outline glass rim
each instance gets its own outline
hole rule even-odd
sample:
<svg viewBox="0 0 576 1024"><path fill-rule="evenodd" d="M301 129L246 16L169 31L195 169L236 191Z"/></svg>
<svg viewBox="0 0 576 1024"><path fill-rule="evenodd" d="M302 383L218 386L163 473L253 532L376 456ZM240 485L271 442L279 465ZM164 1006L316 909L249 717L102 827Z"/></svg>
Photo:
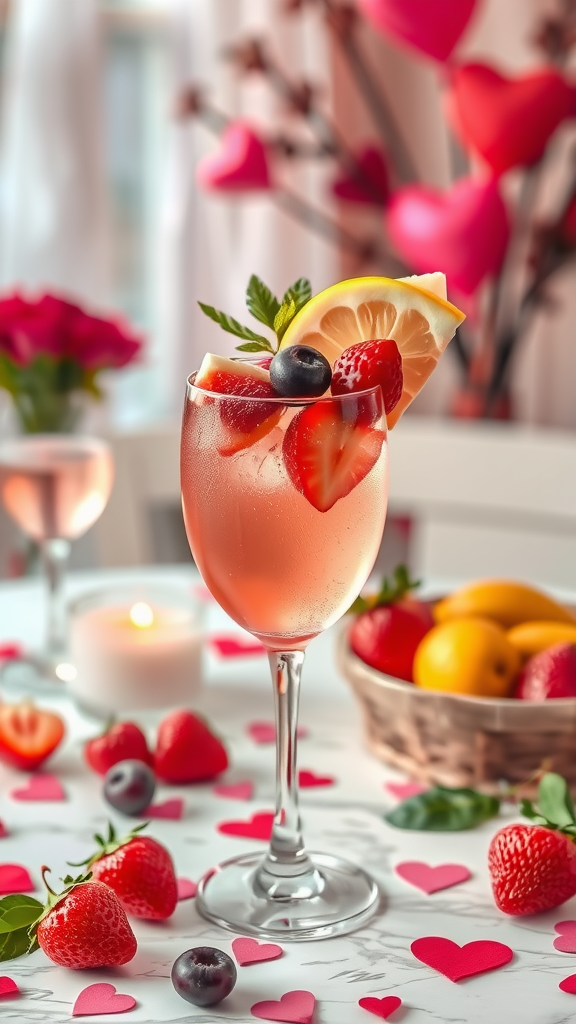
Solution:
<svg viewBox="0 0 576 1024"><path fill-rule="evenodd" d="M332 401L336 402L374 396L381 392L382 412L385 413L382 389L379 385L360 391L349 392L339 395L333 395L326 392L320 396L310 397L303 396L297 397L290 397L278 395L270 396L255 396L230 394L210 391L195 385L194 379L198 371L194 371L187 377L186 398L195 393L204 396L208 396L215 399L231 401L256 403L275 404L283 406L305 406L324 401Z"/></svg>

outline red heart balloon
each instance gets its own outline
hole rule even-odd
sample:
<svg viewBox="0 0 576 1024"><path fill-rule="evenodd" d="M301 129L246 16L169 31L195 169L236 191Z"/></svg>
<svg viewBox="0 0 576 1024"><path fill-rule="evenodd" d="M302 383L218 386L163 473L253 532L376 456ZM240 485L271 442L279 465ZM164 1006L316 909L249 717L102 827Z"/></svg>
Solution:
<svg viewBox="0 0 576 1024"><path fill-rule="evenodd" d="M443 63L449 57L467 25L476 5L476 0L403 0L358 0L359 8L378 30L396 40L407 43L424 53Z"/></svg>
<svg viewBox="0 0 576 1024"><path fill-rule="evenodd" d="M574 106L574 91L559 72L553 69L542 69L514 79L505 77L488 65L475 63L460 66L452 72L447 100L447 113L453 128L463 144L482 156L495 174L499 175L515 166L530 166L541 157L552 134L561 122L572 114Z"/></svg>
<svg viewBox="0 0 576 1024"><path fill-rule="evenodd" d="M509 232L508 216L495 180L483 181L472 178L462 178L446 194L421 186L408 186L398 191L392 198L388 207L387 221L388 235L396 250L412 270L420 274L440 270L446 273L450 287L466 295L472 294L486 276L498 273L507 247Z"/></svg>
<svg viewBox="0 0 576 1024"><path fill-rule="evenodd" d="M228 191L243 191L266 190L272 187L268 163L266 147L254 130L240 120L229 124L220 139L220 148L216 153L210 154L199 161L196 171L198 183L206 189Z"/></svg>
<svg viewBox="0 0 576 1024"><path fill-rule="evenodd" d="M339 198L349 201L384 206L389 196L389 186L387 165L383 152L375 146L367 146L355 156L360 169L359 175L344 173L335 180L332 185L332 191Z"/></svg>

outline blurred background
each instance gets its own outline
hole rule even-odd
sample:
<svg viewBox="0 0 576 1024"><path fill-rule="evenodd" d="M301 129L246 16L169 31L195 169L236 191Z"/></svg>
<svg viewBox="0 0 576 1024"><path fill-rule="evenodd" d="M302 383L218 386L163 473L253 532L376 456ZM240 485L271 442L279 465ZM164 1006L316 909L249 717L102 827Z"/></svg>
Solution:
<svg viewBox="0 0 576 1024"><path fill-rule="evenodd" d="M113 442L117 485L99 524L74 547L75 565L85 567L189 560L181 519L178 483L178 429L185 380L207 350L232 355L235 340L201 315L198 298L245 321L244 289L253 272L280 294L300 275L310 278L314 293L345 276L447 271L450 298L466 310L469 320L397 430L397 475L392 474L391 517L381 561L386 567L407 556L419 568L434 569L413 526L425 508L450 522L447 573L466 576L467 522L489 532L475 554L483 561L501 527L511 572L539 544L543 551L531 574L567 587L576 575L576 508L570 467L576 427L575 270L576 100L572 83L576 11L570 0L359 0L355 4L324 0L4 0L0 4L0 297L56 295L122 325L142 343L135 358L96 367L102 399L85 401L81 430L103 434ZM0 577L27 571L16 528L0 513ZM6 437L22 428L10 389L0 375L0 432ZM457 188L462 181L489 197L492 207L465 205ZM461 271L466 250L476 261L465 281ZM9 315L0 303L0 350ZM517 516L529 513L522 538ZM426 551L441 543L427 535Z"/></svg>

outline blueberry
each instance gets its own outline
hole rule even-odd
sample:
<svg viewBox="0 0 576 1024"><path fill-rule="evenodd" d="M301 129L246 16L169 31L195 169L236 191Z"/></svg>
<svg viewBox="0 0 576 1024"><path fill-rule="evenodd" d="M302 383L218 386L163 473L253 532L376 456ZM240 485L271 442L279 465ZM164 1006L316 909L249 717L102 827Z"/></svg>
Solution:
<svg viewBox="0 0 576 1024"><path fill-rule="evenodd" d="M223 951L213 947L200 946L184 951L173 964L171 975L173 985L177 993L187 1001L198 1006L209 1006L217 1004L230 994L236 983L237 973L236 967L230 956Z"/></svg>
<svg viewBox="0 0 576 1024"><path fill-rule="evenodd" d="M319 397L329 388L332 374L329 362L321 353L311 347L300 345L294 345L280 351L274 356L269 367L270 381L276 392L283 397Z"/></svg>
<svg viewBox="0 0 576 1024"><path fill-rule="evenodd" d="M151 803L156 787L156 779L152 770L145 762L135 759L127 759L112 766L105 775L103 793L106 800L111 806L127 815L136 815L145 810Z"/></svg>

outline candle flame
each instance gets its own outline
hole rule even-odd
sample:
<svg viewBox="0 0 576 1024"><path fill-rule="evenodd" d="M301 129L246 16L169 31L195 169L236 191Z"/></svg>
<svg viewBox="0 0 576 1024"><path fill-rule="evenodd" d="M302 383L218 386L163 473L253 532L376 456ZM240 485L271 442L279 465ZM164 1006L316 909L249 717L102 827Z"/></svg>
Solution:
<svg viewBox="0 0 576 1024"><path fill-rule="evenodd" d="M131 622L137 627L143 629L148 628L154 623L154 614L150 606L144 602L136 602L132 607L129 614Z"/></svg>

